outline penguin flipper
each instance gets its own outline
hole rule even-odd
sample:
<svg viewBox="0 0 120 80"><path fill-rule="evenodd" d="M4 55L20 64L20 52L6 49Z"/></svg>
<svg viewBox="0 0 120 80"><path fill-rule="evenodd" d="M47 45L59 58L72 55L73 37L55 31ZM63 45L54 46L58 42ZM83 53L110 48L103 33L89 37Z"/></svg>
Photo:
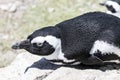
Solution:
<svg viewBox="0 0 120 80"><path fill-rule="evenodd" d="M95 56L91 56L89 57L83 61L83 64L88 65L103 65L104 63L101 59Z"/></svg>

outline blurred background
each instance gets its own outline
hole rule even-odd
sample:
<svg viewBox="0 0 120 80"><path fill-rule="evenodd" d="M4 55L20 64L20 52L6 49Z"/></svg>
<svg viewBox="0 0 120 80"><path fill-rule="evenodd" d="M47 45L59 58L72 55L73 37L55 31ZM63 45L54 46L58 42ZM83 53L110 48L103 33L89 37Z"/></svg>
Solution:
<svg viewBox="0 0 120 80"><path fill-rule="evenodd" d="M26 38L27 36L35 30L40 28L52 25L54 25L60 22L77 16L87 12L100 11L105 12L106 10L106 8L99 5L100 2L104 2L106 0L0 0L0 68L9 65L15 58L19 53L24 52L24 50L20 50L16 51L11 49L11 45Z"/></svg>

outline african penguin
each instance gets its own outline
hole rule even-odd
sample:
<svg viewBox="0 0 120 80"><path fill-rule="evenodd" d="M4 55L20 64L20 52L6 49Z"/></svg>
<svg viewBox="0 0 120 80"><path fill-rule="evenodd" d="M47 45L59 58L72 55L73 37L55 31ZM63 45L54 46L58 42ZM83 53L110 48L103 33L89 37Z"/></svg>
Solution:
<svg viewBox="0 0 120 80"><path fill-rule="evenodd" d="M120 60L120 19L111 15L105 13L99 12L89 12L74 18L67 20L55 25L56 26L49 26L35 31L27 37L27 39L18 43L15 44L11 47L14 49L24 49L33 54L39 55L42 56L52 63L62 65L76 65L82 63L86 65L103 65L105 61L116 60Z"/></svg>
<svg viewBox="0 0 120 80"><path fill-rule="evenodd" d="M104 6L108 9L107 13L110 14L111 14L115 16L120 18L120 0L107 0L106 2L102 3L99 4L103 6Z"/></svg>

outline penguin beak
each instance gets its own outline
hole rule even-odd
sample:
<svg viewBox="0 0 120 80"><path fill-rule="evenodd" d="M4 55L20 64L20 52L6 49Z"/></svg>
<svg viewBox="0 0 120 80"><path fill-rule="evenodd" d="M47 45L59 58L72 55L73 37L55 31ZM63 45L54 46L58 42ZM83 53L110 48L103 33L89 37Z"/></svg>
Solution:
<svg viewBox="0 0 120 80"><path fill-rule="evenodd" d="M30 46L30 41L29 40L25 40L23 41L22 41L13 45L12 44L12 49L25 49Z"/></svg>

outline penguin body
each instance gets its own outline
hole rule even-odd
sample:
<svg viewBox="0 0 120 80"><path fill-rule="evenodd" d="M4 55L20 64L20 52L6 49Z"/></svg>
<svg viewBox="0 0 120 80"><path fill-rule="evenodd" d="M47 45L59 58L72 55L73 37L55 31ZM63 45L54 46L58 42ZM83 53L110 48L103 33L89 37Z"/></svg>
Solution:
<svg viewBox="0 0 120 80"><path fill-rule="evenodd" d="M88 65L100 65L104 64L104 61L117 60L119 60L120 58L120 22L119 18L113 16L105 13L99 12L90 12L74 18L69 20L67 20L55 25L54 27L49 26L35 31L31 34L28 36L27 40L21 42L14 45L13 44L13 49L24 49L33 54L40 55L42 56L51 62L57 64L67 64L74 65L82 63Z"/></svg>

